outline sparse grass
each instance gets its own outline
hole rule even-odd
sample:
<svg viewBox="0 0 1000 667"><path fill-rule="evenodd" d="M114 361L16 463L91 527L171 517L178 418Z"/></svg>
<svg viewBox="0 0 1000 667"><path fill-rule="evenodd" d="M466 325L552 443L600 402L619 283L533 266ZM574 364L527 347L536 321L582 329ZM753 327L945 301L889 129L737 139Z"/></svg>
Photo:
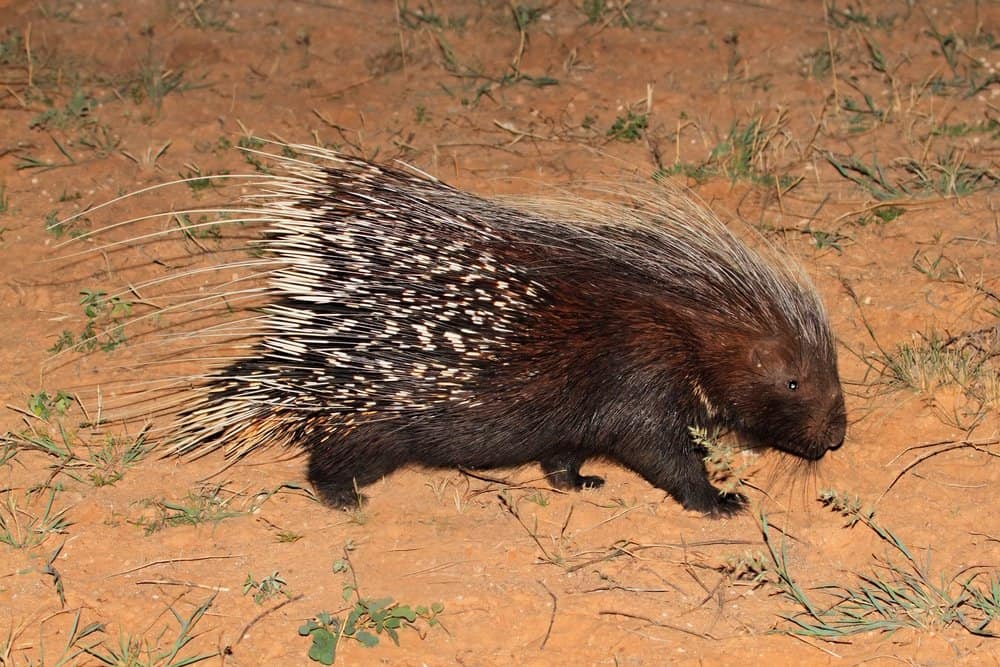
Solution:
<svg viewBox="0 0 1000 667"><path fill-rule="evenodd" d="M580 6L588 24L595 25L610 23L623 27L635 26L637 22L630 12L629 0L622 2L615 2L607 0L583 0Z"/></svg>
<svg viewBox="0 0 1000 667"><path fill-rule="evenodd" d="M253 151L258 151L264 148L265 142L261 139L250 134L245 134L239 138L237 145L240 148L246 162L255 168L256 171L266 174L270 172L257 155Z"/></svg>
<svg viewBox="0 0 1000 667"><path fill-rule="evenodd" d="M77 400L67 392L59 391L52 395L42 390L28 398L28 412L39 419L41 423L33 422L19 433L7 433L3 438L4 447L0 462L7 460L19 451L35 451L56 460L50 468L53 475L64 474L76 481L97 487L115 484L124 477L126 471L144 459L153 448L148 436L148 425L134 437L110 433L101 435L96 443L87 441L77 432L67 427L70 410Z"/></svg>
<svg viewBox="0 0 1000 667"><path fill-rule="evenodd" d="M931 132L931 136L940 136L952 138L978 134L987 134L991 140L996 140L1000 139L1000 122L995 118L988 119L974 123L962 122L952 124L944 123L935 126Z"/></svg>
<svg viewBox="0 0 1000 667"><path fill-rule="evenodd" d="M206 484L193 491L189 491L183 499L175 501L163 499L146 500L139 504L142 508L139 515L128 522L141 527L149 535L169 527L210 523L217 523L226 519L251 514L276 494L284 492L298 493L313 498L312 493L297 484L285 483L271 489L263 489L254 493L234 492L225 488L223 484Z"/></svg>
<svg viewBox="0 0 1000 667"><path fill-rule="evenodd" d="M62 487L53 486L47 489L47 496L42 490L25 492L19 496L12 490L7 490L0 498L0 542L19 549L32 548L41 544L52 535L65 533L70 523L66 516L69 507L55 509L56 496Z"/></svg>
<svg viewBox="0 0 1000 667"><path fill-rule="evenodd" d="M44 638L47 622L61 615L56 613L38 624L39 638L37 643L38 651L37 658L39 667L49 664L57 666L81 664L78 659L92 649L100 645L102 641L96 636L104 631L104 625L99 622L92 622L81 627L82 610L76 610L69 627L65 633L65 640L62 645L60 653L54 656L46 654ZM16 638L28 628L23 625L15 631L13 627L7 639L6 649L0 645L0 663L5 667L9 664L14 665L14 661L6 662L11 658L10 654ZM35 665L29 658L24 664ZM47 662L47 658L54 658L51 662Z"/></svg>
<svg viewBox="0 0 1000 667"><path fill-rule="evenodd" d="M841 176L853 182L880 201L930 195L964 197L976 191L993 188L1000 183L1000 176L990 169L972 165L966 162L964 153L954 150L946 154L921 162L911 159L902 159L888 167L882 165L873 157L869 166L852 156L845 156L826 153L826 159Z"/></svg>
<svg viewBox="0 0 1000 667"><path fill-rule="evenodd" d="M968 393L982 397L987 402L995 402L998 397L989 395L988 388L996 385L1000 369L996 365L998 341L990 339L989 329L965 335L943 338L935 332L920 337L916 342L900 344L890 352L879 352L869 355L866 360L870 367L878 373L881 381L894 388L905 388L921 393L930 393L941 386L956 385Z"/></svg>
<svg viewBox="0 0 1000 667"><path fill-rule="evenodd" d="M188 88L184 81L184 70L175 70L166 68L150 55L141 63L128 88L128 95L136 105L148 102L152 105L156 113L160 112L165 97L173 92L180 92Z"/></svg>
<svg viewBox="0 0 1000 667"><path fill-rule="evenodd" d="M253 507L240 507L239 504L244 500L240 495L225 491L221 485L206 485L198 490L190 492L180 501L152 500L145 503L148 511L129 522L143 528L147 536L166 528L187 525L198 525L204 523L217 523L225 519L244 515L253 511Z"/></svg>
<svg viewBox="0 0 1000 667"><path fill-rule="evenodd" d="M895 15L885 14L874 16L866 10L863 2L846 2L842 9L837 7L837 2L832 0L825 4L827 22L833 27L843 30L858 26L869 28L877 28L885 30L892 28L897 19Z"/></svg>
<svg viewBox="0 0 1000 667"><path fill-rule="evenodd" d="M222 223L218 222L222 216L212 216L202 215L193 221L187 213L172 216L173 220L182 231L184 238L192 242L202 250L205 249L201 242L210 241L220 244L222 237Z"/></svg>
<svg viewBox="0 0 1000 667"><path fill-rule="evenodd" d="M106 436L105 442L100 447L88 449L88 460L84 465L87 479L92 486L99 487L114 484L122 479L126 471L140 462L152 451L152 444L147 440L145 431L135 438L122 437L110 434Z"/></svg>
<svg viewBox="0 0 1000 667"><path fill-rule="evenodd" d="M787 633L827 641L837 641L854 634L869 632L891 633L904 628L944 628L956 624L976 636L999 637L994 622L1000 620L996 603L1000 589L1000 574L982 567L967 567L950 577L930 575L927 563L919 562L900 538L874 520L874 511L862 509L860 498L824 490L820 495L820 501L846 518L850 527L860 523L872 530L903 559L902 563L887 557L878 558L872 572L855 574L854 584L823 584L817 590L834 601L818 602L797 583L789 569L783 542L775 544L765 515L759 515L760 526L779 588L801 611L781 616L793 625Z"/></svg>
<svg viewBox="0 0 1000 667"><path fill-rule="evenodd" d="M468 23L468 17L464 16L445 17L436 11L434 3L418 4L415 8L411 8L409 2L401 2L398 7L399 19L403 26L411 30L415 30L425 27L441 30L464 30Z"/></svg>
<svg viewBox="0 0 1000 667"><path fill-rule="evenodd" d="M213 176L229 174L228 171L222 170L213 172L203 173L200 167L194 164L189 163L185 165L186 170L178 175L183 179L194 194L211 188L215 185L212 179Z"/></svg>
<svg viewBox="0 0 1000 667"><path fill-rule="evenodd" d="M116 646L109 646L107 641L89 647L84 651L99 664L111 667L186 667L220 655L219 651L205 652L188 655L182 655L185 649L198 635L194 634L194 629L210 608L214 600L214 595L200 604L188 616L183 616L172 607L169 609L178 626L176 636L170 641L166 628L158 635L152 638L144 634L139 636L124 634L120 636Z"/></svg>
<svg viewBox="0 0 1000 667"><path fill-rule="evenodd" d="M86 121L97 104L96 98L80 89L75 89L62 108L51 107L35 116L29 123L29 128L49 130L56 129L63 130L80 125Z"/></svg>
<svg viewBox="0 0 1000 667"><path fill-rule="evenodd" d="M703 162L694 164L678 162L664 171L669 174L682 174L699 182L703 182L715 176L725 176L732 181L745 180L755 184L789 189L797 180L789 174L776 174L787 144L786 131L788 119L785 110L779 110L773 118L763 116L751 118L745 124L738 121L733 123L725 136L717 143Z"/></svg>
<svg viewBox="0 0 1000 667"><path fill-rule="evenodd" d="M51 211L44 217L44 224L46 232L58 239L67 236L74 238L86 233L92 224L88 216L79 216L66 221L59 220L58 215L58 211Z"/></svg>

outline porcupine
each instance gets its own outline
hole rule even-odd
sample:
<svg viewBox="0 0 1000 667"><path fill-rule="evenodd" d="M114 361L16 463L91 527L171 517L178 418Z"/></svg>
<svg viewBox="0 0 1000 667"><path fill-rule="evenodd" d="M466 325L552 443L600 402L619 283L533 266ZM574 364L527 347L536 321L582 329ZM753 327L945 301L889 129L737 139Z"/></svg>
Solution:
<svg viewBox="0 0 1000 667"><path fill-rule="evenodd" d="M275 444L302 447L308 454L308 477L323 501L334 507L356 503L358 489L408 464L447 468L490 469L538 462L554 488L600 487L604 479L579 473L585 460L604 457L631 469L690 509L714 515L732 514L746 502L742 495L722 493L709 482L702 448L691 440L689 426L724 429L754 446L765 445L814 461L845 439L845 413L833 339L821 301L802 271L777 258L763 259L690 197L666 187L637 206L563 206L557 216L477 197L427 177L306 146L290 147L310 159L275 158L285 169L247 202L245 211L264 222L263 251L277 266L270 269L261 337L249 354L211 373L175 421L170 453L200 455L219 448L236 457Z"/></svg>

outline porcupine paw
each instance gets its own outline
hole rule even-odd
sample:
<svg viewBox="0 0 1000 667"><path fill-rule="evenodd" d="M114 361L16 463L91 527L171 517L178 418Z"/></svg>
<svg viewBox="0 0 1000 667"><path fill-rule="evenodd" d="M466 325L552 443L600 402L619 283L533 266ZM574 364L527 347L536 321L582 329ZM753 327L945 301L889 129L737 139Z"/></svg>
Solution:
<svg viewBox="0 0 1000 667"><path fill-rule="evenodd" d="M606 481L601 477L597 476L581 475L578 471L583 459L572 456L556 456L541 461L541 465L551 486L563 490L579 490L600 488Z"/></svg>
<svg viewBox="0 0 1000 667"><path fill-rule="evenodd" d="M716 491L710 495L706 494L695 498L687 498L682 500L682 504L686 509L700 512L711 518L726 518L740 513L747 505L746 497L738 493L725 493Z"/></svg>
<svg viewBox="0 0 1000 667"><path fill-rule="evenodd" d="M328 507L335 509L351 510L359 508L367 504L368 500L367 496L361 493L352 485L348 487L340 485L318 483L314 480L312 483L316 493L321 502Z"/></svg>

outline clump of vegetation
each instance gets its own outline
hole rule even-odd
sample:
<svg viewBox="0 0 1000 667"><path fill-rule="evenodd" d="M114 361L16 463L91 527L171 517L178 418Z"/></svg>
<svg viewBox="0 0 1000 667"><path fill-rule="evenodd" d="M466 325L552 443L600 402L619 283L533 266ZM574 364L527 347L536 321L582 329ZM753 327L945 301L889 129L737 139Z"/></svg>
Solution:
<svg viewBox="0 0 1000 667"><path fill-rule="evenodd" d="M818 602L797 583L789 570L783 543L775 544L766 517L761 513L759 522L778 587L789 601L794 602L800 611L781 616L793 625L786 633L829 641L836 641L854 634L869 632L891 633L903 628L941 628L956 625L977 636L998 637L1000 633L1000 573L981 567L964 568L952 577L931 575L927 562L918 561L903 541L893 532L876 521L873 510L864 508L859 497L827 490L820 493L819 501L847 519L847 528L861 523L879 536L903 561L880 557L871 573L857 573L853 584L824 584L816 590L833 598L833 602Z"/></svg>
<svg viewBox="0 0 1000 667"><path fill-rule="evenodd" d="M349 552L354 548L350 543L344 547L344 558L334 562L332 569L334 573L345 573L350 575L351 581L343 585L342 597L345 602L353 601L345 619L325 611L306 621L298 630L300 636L310 638L309 659L328 666L334 662L338 645L344 640L353 640L368 648L378 645L380 636L388 636L398 647L399 643L399 630L406 627L415 629L423 636L418 623L430 628L440 624L437 617L445 607L437 601L429 606L413 606L401 604L390 597L370 598L361 595L353 569L350 563Z"/></svg>
<svg viewBox="0 0 1000 667"><path fill-rule="evenodd" d="M943 337L935 332L920 337L913 342L900 344L890 350L880 350L863 356L870 369L876 372L881 383L892 390L905 389L931 396L938 388L955 387L973 404L971 413L981 416L984 411L1000 405L1000 328L988 327L954 336ZM924 272L939 271L938 262L932 262L922 267Z"/></svg>
<svg viewBox="0 0 1000 667"><path fill-rule="evenodd" d="M126 343L125 325L132 311L132 303L119 296L109 296L106 292L99 290L85 290L80 292L84 315L87 319L82 332L76 336L69 330L64 330L49 351L55 353L68 349L76 349L88 352L99 349L104 352L109 352Z"/></svg>
<svg viewBox="0 0 1000 667"><path fill-rule="evenodd" d="M639 113L629 109L624 114L617 117L607 132L607 135L610 139L628 142L635 141L641 138L648 127L649 120L648 113Z"/></svg>
<svg viewBox="0 0 1000 667"><path fill-rule="evenodd" d="M55 505L56 495L63 490L58 486L46 487L47 495L40 489L36 491L30 490L18 496L11 490L5 491L0 499L0 542L19 549L34 548L55 534L63 534L71 524L66 517L68 506L56 510Z"/></svg>
<svg viewBox="0 0 1000 667"><path fill-rule="evenodd" d="M280 575L277 570L270 575L263 577L259 582L254 578L251 573L248 573L242 589L243 596L253 591L253 599L256 604L261 604L266 600L281 594L288 598L288 593L284 590L287 583Z"/></svg>
<svg viewBox="0 0 1000 667"><path fill-rule="evenodd" d="M677 162L669 168L663 168L658 174L683 175L700 182L723 175L732 181L744 180L759 185L773 186L777 184L783 190L789 189L799 180L790 174L777 174L776 170L782 161L787 141L785 137L788 115L781 109L772 119L764 116L753 117L744 123L737 121L732 124L724 137L720 138L705 160L699 163Z"/></svg>
<svg viewBox="0 0 1000 667"><path fill-rule="evenodd" d="M150 511L130 522L143 528L146 535L150 535L165 528L186 525L198 525L204 523L217 523L225 519L243 515L253 511L253 507L241 507L237 503L241 496L226 491L221 485L207 485L195 491L191 491L181 500L173 501L162 499L148 501L144 504Z"/></svg>
<svg viewBox="0 0 1000 667"><path fill-rule="evenodd" d="M720 439L720 432L710 432L703 428L691 426L689 430L693 442L705 450L706 454L704 458L705 467L710 477L720 488L724 493L737 493L742 489L750 466L746 463L738 463L736 459L740 452L730 441Z"/></svg>
<svg viewBox="0 0 1000 667"><path fill-rule="evenodd" d="M214 595L198 605L188 616L183 616L172 607L169 610L178 626L176 634L171 641L166 628L159 634L152 638L127 634L122 634L119 638L117 646L109 646L106 640L83 650L99 664L110 667L146 665L152 667L186 667L220 655L218 651L184 655L184 650L191 641L198 637L194 632L195 627L208 611L214 601Z"/></svg>

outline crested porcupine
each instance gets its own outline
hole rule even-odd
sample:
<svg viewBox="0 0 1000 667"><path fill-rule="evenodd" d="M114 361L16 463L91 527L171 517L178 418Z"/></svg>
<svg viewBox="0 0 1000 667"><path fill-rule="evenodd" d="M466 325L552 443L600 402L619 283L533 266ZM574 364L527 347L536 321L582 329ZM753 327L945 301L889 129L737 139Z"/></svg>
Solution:
<svg viewBox="0 0 1000 667"><path fill-rule="evenodd" d="M267 284L256 344L245 355L211 373L185 402L172 427L171 453L200 454L219 448L236 457L272 444L299 446L309 453L308 477L324 501L336 507L354 502L358 489L407 464L482 469L538 462L554 487L568 489L602 485L602 478L579 474L585 460L602 456L635 471L689 509L716 515L730 514L745 504L741 495L720 493L708 480L701 447L690 438L689 426L726 429L751 445L767 445L810 461L839 446L845 436L845 411L833 340L822 303L803 272L775 256L766 261L687 196L663 186L653 195L616 205L565 204L552 214L469 195L431 179L311 147L292 146L308 159L276 158L284 173L269 178L236 214L265 224L261 241Z"/></svg>

